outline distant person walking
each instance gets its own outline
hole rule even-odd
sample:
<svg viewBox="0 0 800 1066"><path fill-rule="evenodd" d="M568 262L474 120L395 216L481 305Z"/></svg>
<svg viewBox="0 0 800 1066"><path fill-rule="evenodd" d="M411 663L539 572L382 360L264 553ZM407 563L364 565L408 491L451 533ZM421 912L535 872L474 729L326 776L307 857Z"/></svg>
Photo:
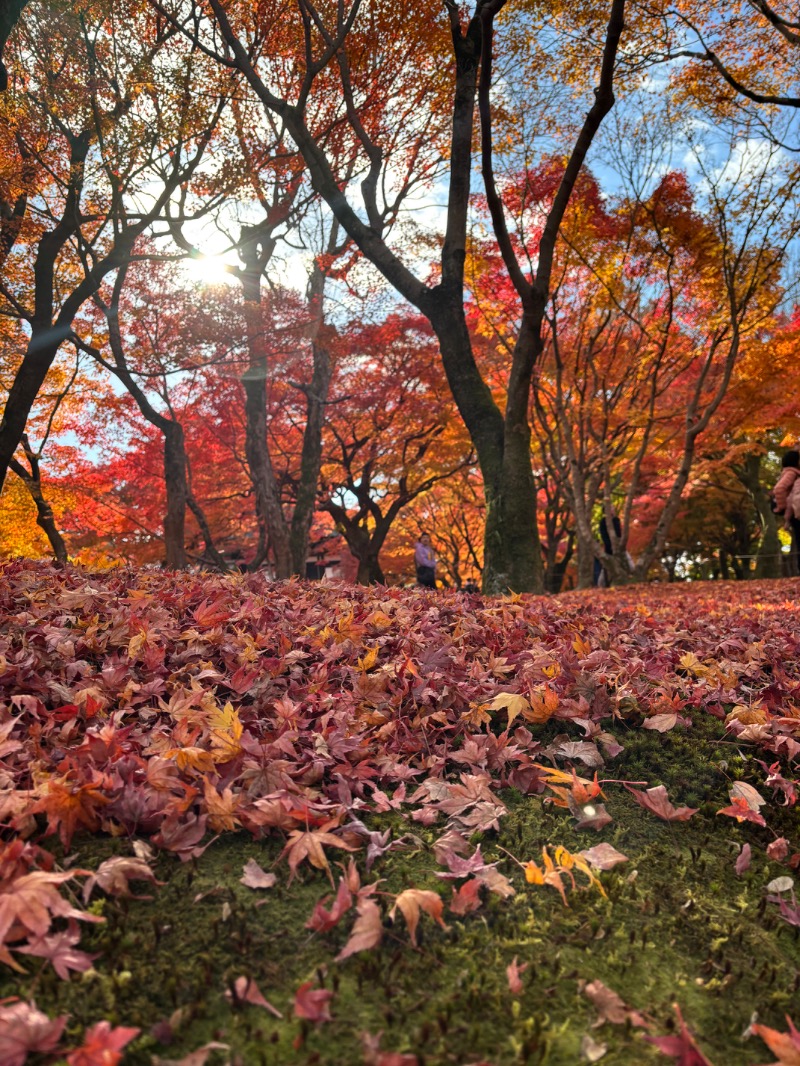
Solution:
<svg viewBox="0 0 800 1066"><path fill-rule="evenodd" d="M609 572L599 559L595 558L594 563L594 583L597 587L608 588L612 584ZM613 556L613 548L606 518L604 515L599 522L599 532L605 555ZM615 513L612 520L614 533L617 539L621 538L622 532L621 521Z"/></svg>
<svg viewBox="0 0 800 1066"><path fill-rule="evenodd" d="M430 534L423 531L415 545L415 558L417 586L436 589L436 568L437 560L431 542Z"/></svg>
<svg viewBox="0 0 800 1066"><path fill-rule="evenodd" d="M790 576L797 576L800 571L800 451L794 449L786 452L782 458L782 472L773 491L774 507L775 513L784 516L784 529L791 532L792 539L789 566Z"/></svg>

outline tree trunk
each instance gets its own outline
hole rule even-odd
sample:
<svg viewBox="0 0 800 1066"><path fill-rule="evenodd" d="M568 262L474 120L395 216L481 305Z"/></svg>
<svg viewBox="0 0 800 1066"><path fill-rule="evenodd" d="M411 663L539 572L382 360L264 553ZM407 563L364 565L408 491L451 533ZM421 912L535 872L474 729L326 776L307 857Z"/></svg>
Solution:
<svg viewBox="0 0 800 1066"><path fill-rule="evenodd" d="M276 579L284 579L292 575L292 558L290 545L289 528L284 515L267 441L267 398L266 385L268 365L260 305L260 270L246 269L240 274L243 290L249 358L249 366L241 378L245 394L246 432L246 457L254 490L261 547L269 542L273 548ZM249 267L248 246L244 245L242 255Z"/></svg>
<svg viewBox="0 0 800 1066"><path fill-rule="evenodd" d="M26 471L23 465L13 457L9 464L10 469L21 478L35 503L37 514L36 522L48 538L56 563L60 566L66 566L68 559L68 554L66 545L60 532L57 527L52 510L43 493L38 460L29 448L26 437L24 440L25 451L31 466L31 472Z"/></svg>
<svg viewBox="0 0 800 1066"><path fill-rule="evenodd" d="M187 480L186 491L187 491L186 502L197 522L204 541L204 558L221 572L226 572L231 568L215 546L206 516L195 497Z"/></svg>
<svg viewBox="0 0 800 1066"><path fill-rule="evenodd" d="M332 376L332 366L329 354L324 344L316 341L312 345L314 367L312 381L306 392L306 424L304 429L301 459L301 471L291 525L290 543L293 573L304 576L308 551L308 540L316 506L322 455L322 433L325 416L325 408Z"/></svg>
<svg viewBox="0 0 800 1066"><path fill-rule="evenodd" d="M593 537L588 538L581 535L580 526L577 530L577 589L587 589L592 587L594 583L595 556L595 542Z"/></svg>
<svg viewBox="0 0 800 1066"><path fill-rule="evenodd" d="M762 533L757 552L755 578L779 578L781 574L781 548L778 532L777 516L771 510L768 491L761 482L761 455L752 454L745 457L744 464L735 468L737 476L750 493L757 511Z"/></svg>
<svg viewBox="0 0 800 1066"><path fill-rule="evenodd" d="M490 595L517 592L543 592L543 567L537 520L536 495L530 452L530 430L526 419L521 416L507 426L486 385L477 371L460 295L449 301L443 290L439 310L432 314L432 323L437 336L449 385L474 444L484 483L486 510L484 549L483 592Z"/></svg>
<svg viewBox="0 0 800 1066"><path fill-rule="evenodd" d="M49 323L44 327L35 327L22 362L11 386L0 426L0 491L3 485L8 468L25 431L28 417L66 333L55 337Z"/></svg>
<svg viewBox="0 0 800 1066"><path fill-rule="evenodd" d="M4 49L10 35L24 8L29 0L4 0L0 5L0 91L5 91L8 83L8 77L6 68L2 60Z"/></svg>
<svg viewBox="0 0 800 1066"><path fill-rule="evenodd" d="M728 563L728 556L727 552L724 548L720 547L718 552L719 560L720 576L722 580L730 580L730 573Z"/></svg>
<svg viewBox="0 0 800 1066"><path fill-rule="evenodd" d="M618 586L623 586L629 584L633 579L627 557L627 550L620 544L618 551L614 554L604 556L602 562L609 578L609 583Z"/></svg>
<svg viewBox="0 0 800 1066"><path fill-rule="evenodd" d="M305 577L309 535L316 507L322 458L322 441L325 410L330 388L333 368L325 337L324 301L326 276L317 258L314 264L308 291L310 310L313 316L312 341L313 371L310 385L305 388L306 416L301 456L301 468L290 532L290 545L293 573ZM327 252L332 255L337 245L339 226L334 218L328 238Z"/></svg>
<svg viewBox="0 0 800 1066"><path fill-rule="evenodd" d="M179 570L186 568L185 535L185 519L187 500L185 443L182 426L176 422L170 422L163 428L164 436L164 475L166 495L166 512L163 524L165 548L165 561L167 568Z"/></svg>
<svg viewBox="0 0 800 1066"><path fill-rule="evenodd" d="M385 584L385 578L379 561L379 557L377 553L370 552L358 560L359 563L357 575L357 583L363 585Z"/></svg>

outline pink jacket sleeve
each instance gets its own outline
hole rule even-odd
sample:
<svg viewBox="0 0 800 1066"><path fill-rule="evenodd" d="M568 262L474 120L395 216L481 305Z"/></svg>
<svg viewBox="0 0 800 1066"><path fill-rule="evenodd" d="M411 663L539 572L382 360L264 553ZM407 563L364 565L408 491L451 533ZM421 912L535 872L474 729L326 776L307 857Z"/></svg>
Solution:
<svg viewBox="0 0 800 1066"><path fill-rule="evenodd" d="M788 466L782 473L777 482L773 491L778 512L782 513L786 515L788 504L788 499L795 481L800 474L800 470Z"/></svg>

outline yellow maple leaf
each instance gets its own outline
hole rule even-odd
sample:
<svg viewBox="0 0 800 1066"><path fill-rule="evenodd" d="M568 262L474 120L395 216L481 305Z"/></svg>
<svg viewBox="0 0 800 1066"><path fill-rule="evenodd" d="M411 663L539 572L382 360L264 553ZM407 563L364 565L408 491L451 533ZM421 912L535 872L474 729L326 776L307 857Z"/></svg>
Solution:
<svg viewBox="0 0 800 1066"><path fill-rule="evenodd" d="M201 773L210 773L214 771L215 765L213 756L208 750L195 746L183 746L165 750L161 754L166 758L173 759L181 770L195 770Z"/></svg>
<svg viewBox="0 0 800 1066"><path fill-rule="evenodd" d="M473 728L481 728L481 726L491 721L491 716L485 708L479 704L471 703L469 710L461 714L460 720L466 723Z"/></svg>
<svg viewBox="0 0 800 1066"><path fill-rule="evenodd" d="M576 653L581 659L587 656L591 650L591 644L580 635L574 639L572 646Z"/></svg>
<svg viewBox="0 0 800 1066"><path fill-rule="evenodd" d="M378 646L376 645L368 649L363 657L358 659L356 665L362 673L366 673L374 667L378 658Z"/></svg>
<svg viewBox="0 0 800 1066"><path fill-rule="evenodd" d="M229 701L221 710L217 709L211 716L210 721L212 728L210 734L210 741L212 749L212 757L215 762L231 762L242 750L241 741L243 726L236 711Z"/></svg>
<svg viewBox="0 0 800 1066"><path fill-rule="evenodd" d="M760 724L764 724L768 722L768 715L766 710L762 707L757 705L753 706L735 705L726 717L725 722L726 726L732 722L737 721L744 725Z"/></svg>
<svg viewBox="0 0 800 1066"><path fill-rule="evenodd" d="M208 824L212 831L219 832L226 830L232 831L240 824L236 812L241 802L241 796L234 796L230 787L225 788L221 794L205 779L203 783L205 803L209 816Z"/></svg>
<svg viewBox="0 0 800 1066"><path fill-rule="evenodd" d="M506 709L508 717L508 726L509 728L517 716L522 715L526 718L531 710L531 706L528 700L523 696L517 693L506 692L497 694L494 698L487 706L487 710L497 710Z"/></svg>

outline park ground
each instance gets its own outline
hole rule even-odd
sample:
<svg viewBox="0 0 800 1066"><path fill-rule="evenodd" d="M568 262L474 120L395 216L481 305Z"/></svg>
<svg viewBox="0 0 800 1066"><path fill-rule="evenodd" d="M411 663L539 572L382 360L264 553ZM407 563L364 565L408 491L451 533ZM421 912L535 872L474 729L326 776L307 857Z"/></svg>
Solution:
<svg viewBox="0 0 800 1066"><path fill-rule="evenodd" d="M796 781L800 742L800 581L643 586L546 598L480 596L293 582L270 585L257 575L207 575L121 569L100 573L13 562L0 576L0 1000L0 1062L209 1066L279 1064L412 1066L604 1063L739 1066L800 1063L800 1039L786 1015L800 1022L800 839Z"/></svg>

